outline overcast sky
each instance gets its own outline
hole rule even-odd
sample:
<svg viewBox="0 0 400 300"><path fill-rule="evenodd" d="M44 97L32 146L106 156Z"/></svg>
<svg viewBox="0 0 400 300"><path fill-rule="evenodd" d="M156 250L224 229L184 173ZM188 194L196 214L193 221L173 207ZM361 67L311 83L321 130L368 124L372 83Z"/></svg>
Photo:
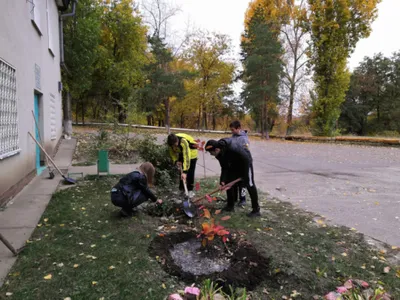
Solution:
<svg viewBox="0 0 400 300"><path fill-rule="evenodd" d="M171 21L170 26L175 31L181 31L185 29L188 22L200 29L204 29L229 35L231 37L236 53L239 53L240 36L243 31L244 14L248 6L249 0L169 0L170 2L180 6L182 11L175 17ZM386 55L390 55L395 51L400 50L400 39L396 33L396 29L400 28L400 0L384 0L378 5L379 12L379 16L372 26L373 31L369 38L360 41L354 53L349 61L349 66L352 70L362 60L364 56L371 56L376 53L382 52Z"/></svg>

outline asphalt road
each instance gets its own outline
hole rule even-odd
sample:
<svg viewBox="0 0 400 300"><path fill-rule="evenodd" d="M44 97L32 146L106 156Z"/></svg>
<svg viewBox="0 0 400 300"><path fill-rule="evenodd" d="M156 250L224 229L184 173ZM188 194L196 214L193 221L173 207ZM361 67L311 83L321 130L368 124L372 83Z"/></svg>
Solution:
<svg viewBox="0 0 400 300"><path fill-rule="evenodd" d="M367 235L392 245L400 246L400 148L375 147L329 144L287 142L273 141L253 141L251 145L251 151L253 155L255 171L255 180L258 188L281 200L288 201L302 208L322 215L336 224L343 225L354 228ZM219 165L215 159L206 153L206 164L208 175L219 173ZM202 157L200 156L197 176L202 176Z"/></svg>

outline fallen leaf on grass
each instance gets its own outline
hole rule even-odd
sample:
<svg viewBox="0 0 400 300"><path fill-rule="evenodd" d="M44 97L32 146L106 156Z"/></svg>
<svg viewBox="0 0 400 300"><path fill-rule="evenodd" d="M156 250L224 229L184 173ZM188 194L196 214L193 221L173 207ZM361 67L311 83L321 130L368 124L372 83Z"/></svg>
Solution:
<svg viewBox="0 0 400 300"><path fill-rule="evenodd" d="M67 298L64 298L64 300L73 300L69 297L65 297Z"/></svg>
<svg viewBox="0 0 400 300"><path fill-rule="evenodd" d="M106 238L106 235L103 235L100 237L105 238Z"/></svg>
<svg viewBox="0 0 400 300"><path fill-rule="evenodd" d="M208 219L212 218L211 217L211 215L208 209L204 209L203 211L204 213L204 217Z"/></svg>
<svg viewBox="0 0 400 300"><path fill-rule="evenodd" d="M14 294L10 292L7 292L6 295L8 297L12 296Z"/></svg>
<svg viewBox="0 0 400 300"><path fill-rule="evenodd" d="M385 274L389 273L390 271L390 267L388 266L384 268L383 271Z"/></svg>
<svg viewBox="0 0 400 300"><path fill-rule="evenodd" d="M83 210L83 211L87 209L84 207L82 207L81 210Z"/></svg>
<svg viewBox="0 0 400 300"><path fill-rule="evenodd" d="M292 233L291 232L287 232L286 231L287 235L292 235Z"/></svg>
<svg viewBox="0 0 400 300"><path fill-rule="evenodd" d="M341 254L342 256L347 257L348 255L348 254L344 252L344 253Z"/></svg>
<svg viewBox="0 0 400 300"><path fill-rule="evenodd" d="M165 289L166 289L166 286L163 282L162 284L162 288Z"/></svg>
<svg viewBox="0 0 400 300"><path fill-rule="evenodd" d="M65 265L62 263L57 264L58 267L63 267Z"/></svg>
<svg viewBox="0 0 400 300"><path fill-rule="evenodd" d="M221 210L216 210L215 213L215 215L217 215L221 213Z"/></svg>
<svg viewBox="0 0 400 300"><path fill-rule="evenodd" d="M396 276L398 278L400 278L400 268L398 271L397 269Z"/></svg>
<svg viewBox="0 0 400 300"><path fill-rule="evenodd" d="M230 219L232 217L230 216L225 216L220 219L223 221L225 221Z"/></svg>
<svg viewBox="0 0 400 300"><path fill-rule="evenodd" d="M74 263L73 268L78 268L79 266L79 264L75 264Z"/></svg>
<svg viewBox="0 0 400 300"><path fill-rule="evenodd" d="M96 247L96 244L93 244L89 247L93 248Z"/></svg>
<svg viewBox="0 0 400 300"><path fill-rule="evenodd" d="M41 227L42 225L40 222L38 225L37 223L37 227Z"/></svg>
<svg viewBox="0 0 400 300"><path fill-rule="evenodd" d="M48 222L48 220L50 219L46 218L45 217L44 222Z"/></svg>
<svg viewBox="0 0 400 300"><path fill-rule="evenodd" d="M111 266L107 269L111 270L115 269L115 266Z"/></svg>
<svg viewBox="0 0 400 300"><path fill-rule="evenodd" d="M65 226L65 224L61 224L58 226L63 227Z"/></svg>
<svg viewBox="0 0 400 300"><path fill-rule="evenodd" d="M148 234L147 233L146 238L150 238L150 235Z"/></svg>
<svg viewBox="0 0 400 300"><path fill-rule="evenodd" d="M92 285L95 286L99 283L96 281L92 281Z"/></svg>
<svg viewBox="0 0 400 300"><path fill-rule="evenodd" d="M52 275L50 274L47 275L43 277L45 278L43 279L47 280L51 280L52 279Z"/></svg>
<svg viewBox="0 0 400 300"><path fill-rule="evenodd" d="M206 196L205 196L208 202L211 203L212 201L212 200L211 196L207 194Z"/></svg>

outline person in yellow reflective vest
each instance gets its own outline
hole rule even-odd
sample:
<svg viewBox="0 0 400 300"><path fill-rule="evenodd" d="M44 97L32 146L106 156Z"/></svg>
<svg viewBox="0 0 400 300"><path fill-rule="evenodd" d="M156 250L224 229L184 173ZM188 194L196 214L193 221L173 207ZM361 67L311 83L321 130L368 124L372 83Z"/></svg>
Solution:
<svg viewBox="0 0 400 300"><path fill-rule="evenodd" d="M195 170L197 162L198 152L197 148L198 146L195 140L189 134L179 133L175 134L173 133L168 136L167 141L169 148L169 152L172 160L178 167L182 168L182 172L179 189L184 192L183 181L186 181L190 197L194 197L193 188L194 186Z"/></svg>

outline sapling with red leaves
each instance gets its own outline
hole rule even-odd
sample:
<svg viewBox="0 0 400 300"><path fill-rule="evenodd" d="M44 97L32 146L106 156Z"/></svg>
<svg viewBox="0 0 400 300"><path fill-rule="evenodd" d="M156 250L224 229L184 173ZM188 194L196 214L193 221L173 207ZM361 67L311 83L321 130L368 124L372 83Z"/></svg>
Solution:
<svg viewBox="0 0 400 300"><path fill-rule="evenodd" d="M216 237L220 237L224 244L227 242L230 233L226 230L224 226L215 223L215 218L211 216L211 214L209 210L205 208L203 208L203 217L208 220L206 221L201 224L201 231L199 235L198 234L198 238L202 238L202 246L205 247L211 243L215 238ZM215 213L215 215L219 214L222 211L218 210ZM220 219L223 220L223 218Z"/></svg>

